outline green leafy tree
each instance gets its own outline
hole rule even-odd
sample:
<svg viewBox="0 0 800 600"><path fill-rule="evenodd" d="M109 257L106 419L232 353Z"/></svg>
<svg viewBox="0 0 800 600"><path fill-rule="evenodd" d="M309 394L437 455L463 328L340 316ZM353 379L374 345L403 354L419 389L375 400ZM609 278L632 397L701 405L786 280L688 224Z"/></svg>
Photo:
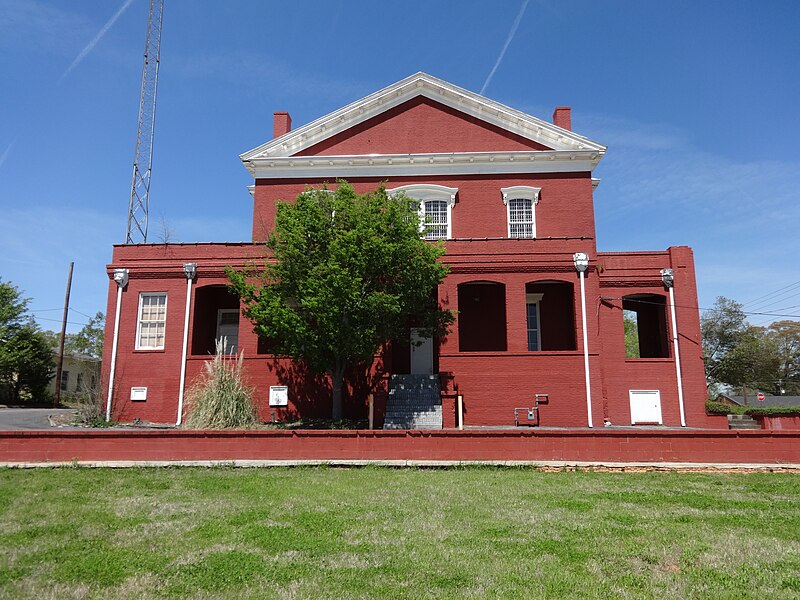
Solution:
<svg viewBox="0 0 800 600"><path fill-rule="evenodd" d="M347 182L340 181L336 191L308 190L298 196L296 202L278 202L275 227L266 244L272 255L253 284L252 273L228 270L232 286L245 302L244 314L253 321L257 334L270 340L276 353L288 355L314 372L329 374L332 386L332 418L338 421L342 416L342 388L345 371L351 366L370 364L386 342L404 334L411 322L426 335L445 335L454 320L452 313L437 306L434 293L449 269L437 260L444 253L443 243L426 243L420 236L421 227L414 202L402 196L389 197L382 186L370 193L359 195Z"/></svg>
<svg viewBox="0 0 800 600"><path fill-rule="evenodd" d="M624 333L625 338L626 358L640 358L640 353L638 331L638 324L636 316L633 311L624 311L623 315Z"/></svg>
<svg viewBox="0 0 800 600"><path fill-rule="evenodd" d="M28 313L28 300L24 299L16 286L0 281L0 402L15 403L25 400L44 400L47 396L48 385L53 375L54 358L51 345L46 335L40 331Z"/></svg>
<svg viewBox="0 0 800 600"><path fill-rule="evenodd" d="M65 341L65 352L84 356L96 359L102 358L104 338L105 318L103 312L97 312L77 334L67 334Z"/></svg>
<svg viewBox="0 0 800 600"><path fill-rule="evenodd" d="M701 330L703 351L707 381L710 387L718 383L726 383L721 373L725 369L724 363L728 355L742 340L749 327L741 304L721 296L717 298L713 309L705 312L701 319Z"/></svg>
<svg viewBox="0 0 800 600"><path fill-rule="evenodd" d="M719 364L716 375L718 381L742 390L747 397L747 387L772 391L774 388L773 377L777 371L779 364L777 349L774 341L767 336L763 328L751 326L745 329L737 343L726 354Z"/></svg>
<svg viewBox="0 0 800 600"><path fill-rule="evenodd" d="M765 334L772 343L777 356L777 367L770 380L763 382L763 389L773 391L777 394L800 395L800 322L784 320L773 323L765 328Z"/></svg>

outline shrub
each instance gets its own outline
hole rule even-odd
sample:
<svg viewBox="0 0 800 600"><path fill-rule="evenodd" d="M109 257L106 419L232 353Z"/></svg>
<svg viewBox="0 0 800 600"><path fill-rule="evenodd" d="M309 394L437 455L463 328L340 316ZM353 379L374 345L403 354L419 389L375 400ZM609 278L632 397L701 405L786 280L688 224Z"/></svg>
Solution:
<svg viewBox="0 0 800 600"><path fill-rule="evenodd" d="M708 400L706 403L706 413L712 415L743 414L753 416L800 416L800 406L771 406L767 407L751 406L732 406L722 403Z"/></svg>
<svg viewBox="0 0 800 600"><path fill-rule="evenodd" d="M745 409L744 413L753 416L800 416L800 406L781 406L759 407L750 407Z"/></svg>
<svg viewBox="0 0 800 600"><path fill-rule="evenodd" d="M187 393L187 401L185 427L189 429L244 429L255 428L259 423L252 399L252 390L244 384L242 375L243 353L236 358L226 354L226 339L217 340L215 355L212 360L206 362L199 380Z"/></svg>
<svg viewBox="0 0 800 600"><path fill-rule="evenodd" d="M75 415L74 424L89 427L109 427L115 423L105 421L105 415L102 404L102 399L92 390L86 389L69 396L66 400L66 405L75 409Z"/></svg>
<svg viewBox="0 0 800 600"><path fill-rule="evenodd" d="M740 414L741 410L737 407L731 406L724 403L708 400L705 405L706 413L710 415L717 415Z"/></svg>

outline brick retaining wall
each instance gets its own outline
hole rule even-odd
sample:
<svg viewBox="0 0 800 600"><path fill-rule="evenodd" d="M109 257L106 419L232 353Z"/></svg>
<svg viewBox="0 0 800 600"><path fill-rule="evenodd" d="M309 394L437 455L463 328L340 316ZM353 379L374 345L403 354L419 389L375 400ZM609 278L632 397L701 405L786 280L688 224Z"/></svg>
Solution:
<svg viewBox="0 0 800 600"><path fill-rule="evenodd" d="M602 430L564 430L430 431L207 431L157 430L15 431L0 432L0 462L143 461L315 460L530 461L684 462L691 463L800 463L800 431L792 431Z"/></svg>

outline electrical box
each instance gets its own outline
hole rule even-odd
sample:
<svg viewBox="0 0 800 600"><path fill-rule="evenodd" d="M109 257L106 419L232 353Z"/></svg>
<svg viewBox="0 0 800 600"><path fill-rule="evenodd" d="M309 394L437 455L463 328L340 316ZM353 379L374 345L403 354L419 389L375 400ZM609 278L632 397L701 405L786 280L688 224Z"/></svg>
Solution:
<svg viewBox="0 0 800 600"><path fill-rule="evenodd" d="M131 387L130 396L130 401L146 401L147 397L147 387Z"/></svg>
<svg viewBox="0 0 800 600"><path fill-rule="evenodd" d="M531 409L532 410L528 410L527 415L528 420L534 420L535 418L535 411Z"/></svg>
<svg viewBox="0 0 800 600"><path fill-rule="evenodd" d="M270 386L269 399L269 406L288 406L288 386Z"/></svg>

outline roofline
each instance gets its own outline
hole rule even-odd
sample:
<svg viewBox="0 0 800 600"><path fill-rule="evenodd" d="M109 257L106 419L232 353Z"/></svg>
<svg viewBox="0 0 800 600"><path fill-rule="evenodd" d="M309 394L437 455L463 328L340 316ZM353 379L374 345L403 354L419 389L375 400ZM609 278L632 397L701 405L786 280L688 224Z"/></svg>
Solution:
<svg viewBox="0 0 800 600"><path fill-rule="evenodd" d="M422 72L418 72L296 129L241 154L240 158L245 164L257 157L288 157L355 126L417 96L422 95L460 111L557 150L592 150L605 153L606 146L578 134L432 76Z"/></svg>
<svg viewBox="0 0 800 600"><path fill-rule="evenodd" d="M517 151L395 154L342 155L273 157L257 157L246 162L245 166L255 179L300 178L342 178L408 176L433 176L495 173L518 174L573 172L593 172L605 151L581 150L577 151Z"/></svg>

